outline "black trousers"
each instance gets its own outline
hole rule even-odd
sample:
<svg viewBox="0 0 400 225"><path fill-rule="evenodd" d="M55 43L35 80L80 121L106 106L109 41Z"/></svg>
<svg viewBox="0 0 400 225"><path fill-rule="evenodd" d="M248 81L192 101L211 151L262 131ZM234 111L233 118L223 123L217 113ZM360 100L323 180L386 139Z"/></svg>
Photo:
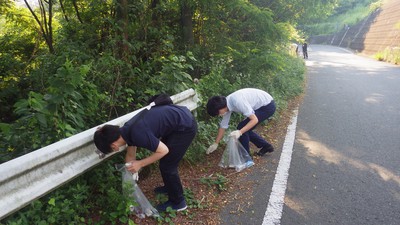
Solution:
<svg viewBox="0 0 400 225"><path fill-rule="evenodd" d="M183 189L179 175L178 171L178 167L179 163L184 156L186 152L193 140L197 132L197 123L193 120L192 127L186 130L174 132L167 136L162 139L162 140L166 145L169 149L169 153L160 159L159 167L164 184L168 192L168 198L172 203L177 204L184 200Z"/></svg>
<svg viewBox="0 0 400 225"><path fill-rule="evenodd" d="M269 118L274 114L276 110L276 106L274 101L273 101L267 105L255 110L255 115L256 115L258 119L258 123L252 128L248 131L243 134L242 135L239 139L240 142L245 149L250 155L250 146L249 142L252 142L256 147L261 148L265 146L270 145L269 143L256 133L252 131L257 127L258 124ZM246 118L238 124L237 129L241 129L242 128L249 122L249 118Z"/></svg>

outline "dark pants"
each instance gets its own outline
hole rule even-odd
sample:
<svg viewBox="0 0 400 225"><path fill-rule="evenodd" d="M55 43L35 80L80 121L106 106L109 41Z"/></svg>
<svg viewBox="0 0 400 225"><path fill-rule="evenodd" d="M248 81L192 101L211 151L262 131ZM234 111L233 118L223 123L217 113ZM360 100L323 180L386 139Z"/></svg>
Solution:
<svg viewBox="0 0 400 225"><path fill-rule="evenodd" d="M249 142L252 142L256 147L261 148L270 144L252 130L259 124L273 115L276 109L276 107L274 101L271 102L271 103L256 110L255 111L255 115L256 115L258 119L258 123L251 129L243 134L242 135L239 139L240 142L245 149L250 155L250 149ZM246 118L246 119L242 121L238 124L237 129L241 129L242 128L249 122L249 118Z"/></svg>
<svg viewBox="0 0 400 225"><path fill-rule="evenodd" d="M308 54L307 50L303 50L303 55L304 59L308 59Z"/></svg>
<svg viewBox="0 0 400 225"><path fill-rule="evenodd" d="M197 124L194 120L191 128L184 131L174 132L161 140L165 143L169 150L169 153L160 159L159 167L164 184L168 192L168 198L172 203L177 204L184 200L183 189L179 175L178 171L178 167L179 163L184 156L187 150L195 136L197 132Z"/></svg>

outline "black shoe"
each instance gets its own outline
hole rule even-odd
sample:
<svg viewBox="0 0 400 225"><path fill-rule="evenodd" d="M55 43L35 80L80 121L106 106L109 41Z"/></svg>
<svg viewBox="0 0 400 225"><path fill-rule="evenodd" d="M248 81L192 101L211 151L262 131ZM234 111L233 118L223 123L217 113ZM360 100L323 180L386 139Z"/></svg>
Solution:
<svg viewBox="0 0 400 225"><path fill-rule="evenodd" d="M168 192L166 187L164 186L158 186L160 187L156 187L154 190L155 193L158 194L167 194Z"/></svg>
<svg viewBox="0 0 400 225"><path fill-rule="evenodd" d="M259 150L260 151L256 153L256 155L261 156L265 155L266 153L270 153L274 151L274 150L273 146L269 144L269 145L264 146L263 148Z"/></svg>
<svg viewBox="0 0 400 225"><path fill-rule="evenodd" d="M162 204L156 206L156 209L161 212L164 212L168 210L166 209L170 207L173 210L178 211L182 211L187 209L187 206L185 200L182 200L179 204L175 204L170 201L168 201Z"/></svg>

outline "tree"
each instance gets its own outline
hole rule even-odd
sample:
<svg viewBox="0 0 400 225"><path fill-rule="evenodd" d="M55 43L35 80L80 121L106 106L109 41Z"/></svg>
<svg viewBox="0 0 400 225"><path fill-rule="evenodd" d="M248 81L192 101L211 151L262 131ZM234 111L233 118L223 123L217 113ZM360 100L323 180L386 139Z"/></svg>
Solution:
<svg viewBox="0 0 400 225"><path fill-rule="evenodd" d="M25 3L35 20L39 26L42 35L49 49L50 53L54 54L53 37L53 28L52 24L53 20L53 5L55 0L51 0L47 1L43 0L38 0L39 4L39 17L28 2L27 0L24 0Z"/></svg>
<svg viewBox="0 0 400 225"><path fill-rule="evenodd" d="M13 4L8 4L7 7L2 8L2 16L0 16L0 25L1 27L0 34L0 103L2 106L0 109L0 120L4 122L10 122L16 119L13 113L13 103L18 99L26 97L26 92L20 90L28 90L32 87L30 81L28 78L36 58L41 52L41 37L38 33L37 27L34 20L31 19L29 11L17 7Z"/></svg>
<svg viewBox="0 0 400 225"><path fill-rule="evenodd" d="M193 25L193 21L192 20L194 12L192 4L194 4L189 0L181 0L180 3L181 15L182 37L184 43L189 47L194 45Z"/></svg>
<svg viewBox="0 0 400 225"><path fill-rule="evenodd" d="M128 54L129 54L129 50L128 41L129 43L128 36L128 27L129 23L128 16L128 8L129 10L128 0L118 0L116 8L117 8L116 13L116 21L118 25L119 31L117 33L120 40L118 42L118 57L122 59L127 60Z"/></svg>
<svg viewBox="0 0 400 225"><path fill-rule="evenodd" d="M339 0L275 0L249 0L254 4L259 7L263 8L267 8L271 10L274 14L274 20L278 22L288 22L297 24L301 24L307 22L320 20L321 18L325 18L331 14L336 6Z"/></svg>

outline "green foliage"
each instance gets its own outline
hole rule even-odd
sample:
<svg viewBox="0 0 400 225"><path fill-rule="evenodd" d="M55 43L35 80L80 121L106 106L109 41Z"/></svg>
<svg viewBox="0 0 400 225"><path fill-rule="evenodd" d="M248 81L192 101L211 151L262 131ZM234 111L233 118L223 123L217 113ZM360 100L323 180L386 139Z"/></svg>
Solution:
<svg viewBox="0 0 400 225"><path fill-rule="evenodd" d="M86 202L89 197L89 186L82 182L80 183L71 184L68 189L62 189L56 190L52 196L46 197L41 200L36 200L30 204L29 208L24 210L9 218L5 223L11 225L40 224L57 224L61 223L74 224L87 224L90 220L86 220L83 216L89 213L90 205L86 204Z"/></svg>
<svg viewBox="0 0 400 225"><path fill-rule="evenodd" d="M152 74L148 74L142 78L147 79L146 82L148 84L143 92L151 96L157 94L161 92L170 93L179 93L191 87L192 81L192 77L187 72L193 69L191 64L187 61L194 61L196 60L190 52L188 52L187 56L170 54L172 55L165 56L167 57L162 56L154 61L154 65L160 65L160 70Z"/></svg>
<svg viewBox="0 0 400 225"><path fill-rule="evenodd" d="M115 170L114 165L116 162L120 163L123 159L122 155L110 160L95 169L85 176L88 181L91 185L91 197L88 202L91 204L97 215L86 215L90 217L99 217L96 223L109 224L118 224L118 221L125 224L133 222L129 220L130 212L130 205L137 204L130 198L126 197L126 189L123 189L123 185L121 173Z"/></svg>
<svg viewBox="0 0 400 225"><path fill-rule="evenodd" d="M180 214L184 215L188 217L192 217L193 215L192 211L191 210L187 210L180 212L178 212L174 210L170 207L169 206L165 212L160 212L160 217L156 218L158 224L174 224L173 219L177 217ZM201 209L205 207L203 206L201 201L196 199L194 194L192 190L188 189L184 189L184 195L186 202L187 205L189 209ZM159 202L164 202L168 199L167 198L166 196L162 194L158 194L157 197L159 200Z"/></svg>
<svg viewBox="0 0 400 225"><path fill-rule="evenodd" d="M35 28L33 21L29 16L28 11L9 6L4 8L4 13L0 13L0 82L0 103L2 106L0 109L0 120L4 122L10 122L15 120L16 116L12 114L13 108L13 102L26 96L22 90L29 90L29 73L35 65L34 66L33 60L40 51L40 46L38 42L39 37ZM6 3L6 5L12 5L7 3Z"/></svg>
<svg viewBox="0 0 400 225"><path fill-rule="evenodd" d="M129 206L136 203L123 195L122 186L121 174L114 169L114 163L122 161L122 157L116 157L78 178L66 186L61 188L42 198L33 202L28 206L22 210L4 220L4 224L11 225L40 224L83 224L134 224L129 217L130 215L130 210Z"/></svg>
<svg viewBox="0 0 400 225"><path fill-rule="evenodd" d="M314 23L302 26L302 29L307 32L308 35L316 35L329 34L337 32L346 26L351 26L359 22L365 18L379 7L381 3L381 0L367 0L359 1L357 0L347 1L342 0L339 4L335 9L335 11L330 17L325 20L321 20L316 23Z"/></svg>
<svg viewBox="0 0 400 225"><path fill-rule="evenodd" d="M390 48L392 47L387 47L384 51L376 53L374 56L374 58L380 61L383 61L392 63L398 65L400 64L400 48L398 47Z"/></svg>
<svg viewBox="0 0 400 225"><path fill-rule="evenodd" d="M332 14L333 11L339 0L327 0L323 1L317 0L251 0L251 2L259 7L267 8L271 10L274 14L274 20L280 22L289 22L293 24L313 23L325 18Z"/></svg>
<svg viewBox="0 0 400 225"><path fill-rule="evenodd" d="M226 191L227 189L226 185L228 181L228 179L224 176L220 174L217 173L214 178L213 176L205 177L201 178L200 181L201 183L206 184L211 188L216 188L218 192Z"/></svg>
<svg viewBox="0 0 400 225"><path fill-rule="evenodd" d="M226 74L227 70L227 67L229 67L229 62L232 60L220 59L221 60L212 61L211 69L210 73L202 77L201 82L196 86L196 90L200 93L200 101L201 99L200 105L205 106L209 97L216 95L226 95L234 91L237 87L228 80L230 74Z"/></svg>
<svg viewBox="0 0 400 225"><path fill-rule="evenodd" d="M64 65L60 67L54 75L48 78L48 87L45 94L30 91L27 99L21 99L15 103L15 114L20 117L14 124L3 124L0 128L3 132L0 136L0 142L5 148L0 153L6 156L12 152L13 155L19 155L49 144L63 138L68 137L86 128L85 125L90 123L97 114L97 106L104 96L98 93L95 85L85 80L86 75L90 69L90 65L81 65L77 67L70 61L66 61Z"/></svg>
<svg viewBox="0 0 400 225"><path fill-rule="evenodd" d="M338 5L335 9L335 15L347 14L348 13L354 9L355 9L366 6L371 6L371 7L377 4L379 3L377 2L382 2L382 0L340 0ZM375 10L376 8L372 7L371 10Z"/></svg>
<svg viewBox="0 0 400 225"><path fill-rule="evenodd" d="M195 164L200 161L204 160L207 147L211 145L214 139L215 132L218 128L218 124L216 120L212 123L205 121L198 120L198 132L196 136L191 145L187 151L184 157L184 160L189 163L194 164Z"/></svg>
<svg viewBox="0 0 400 225"><path fill-rule="evenodd" d="M195 209L197 208L200 209L204 208L204 206L200 200L196 199L194 194L192 190L188 189L184 189L184 195L186 202L188 206L188 208Z"/></svg>

